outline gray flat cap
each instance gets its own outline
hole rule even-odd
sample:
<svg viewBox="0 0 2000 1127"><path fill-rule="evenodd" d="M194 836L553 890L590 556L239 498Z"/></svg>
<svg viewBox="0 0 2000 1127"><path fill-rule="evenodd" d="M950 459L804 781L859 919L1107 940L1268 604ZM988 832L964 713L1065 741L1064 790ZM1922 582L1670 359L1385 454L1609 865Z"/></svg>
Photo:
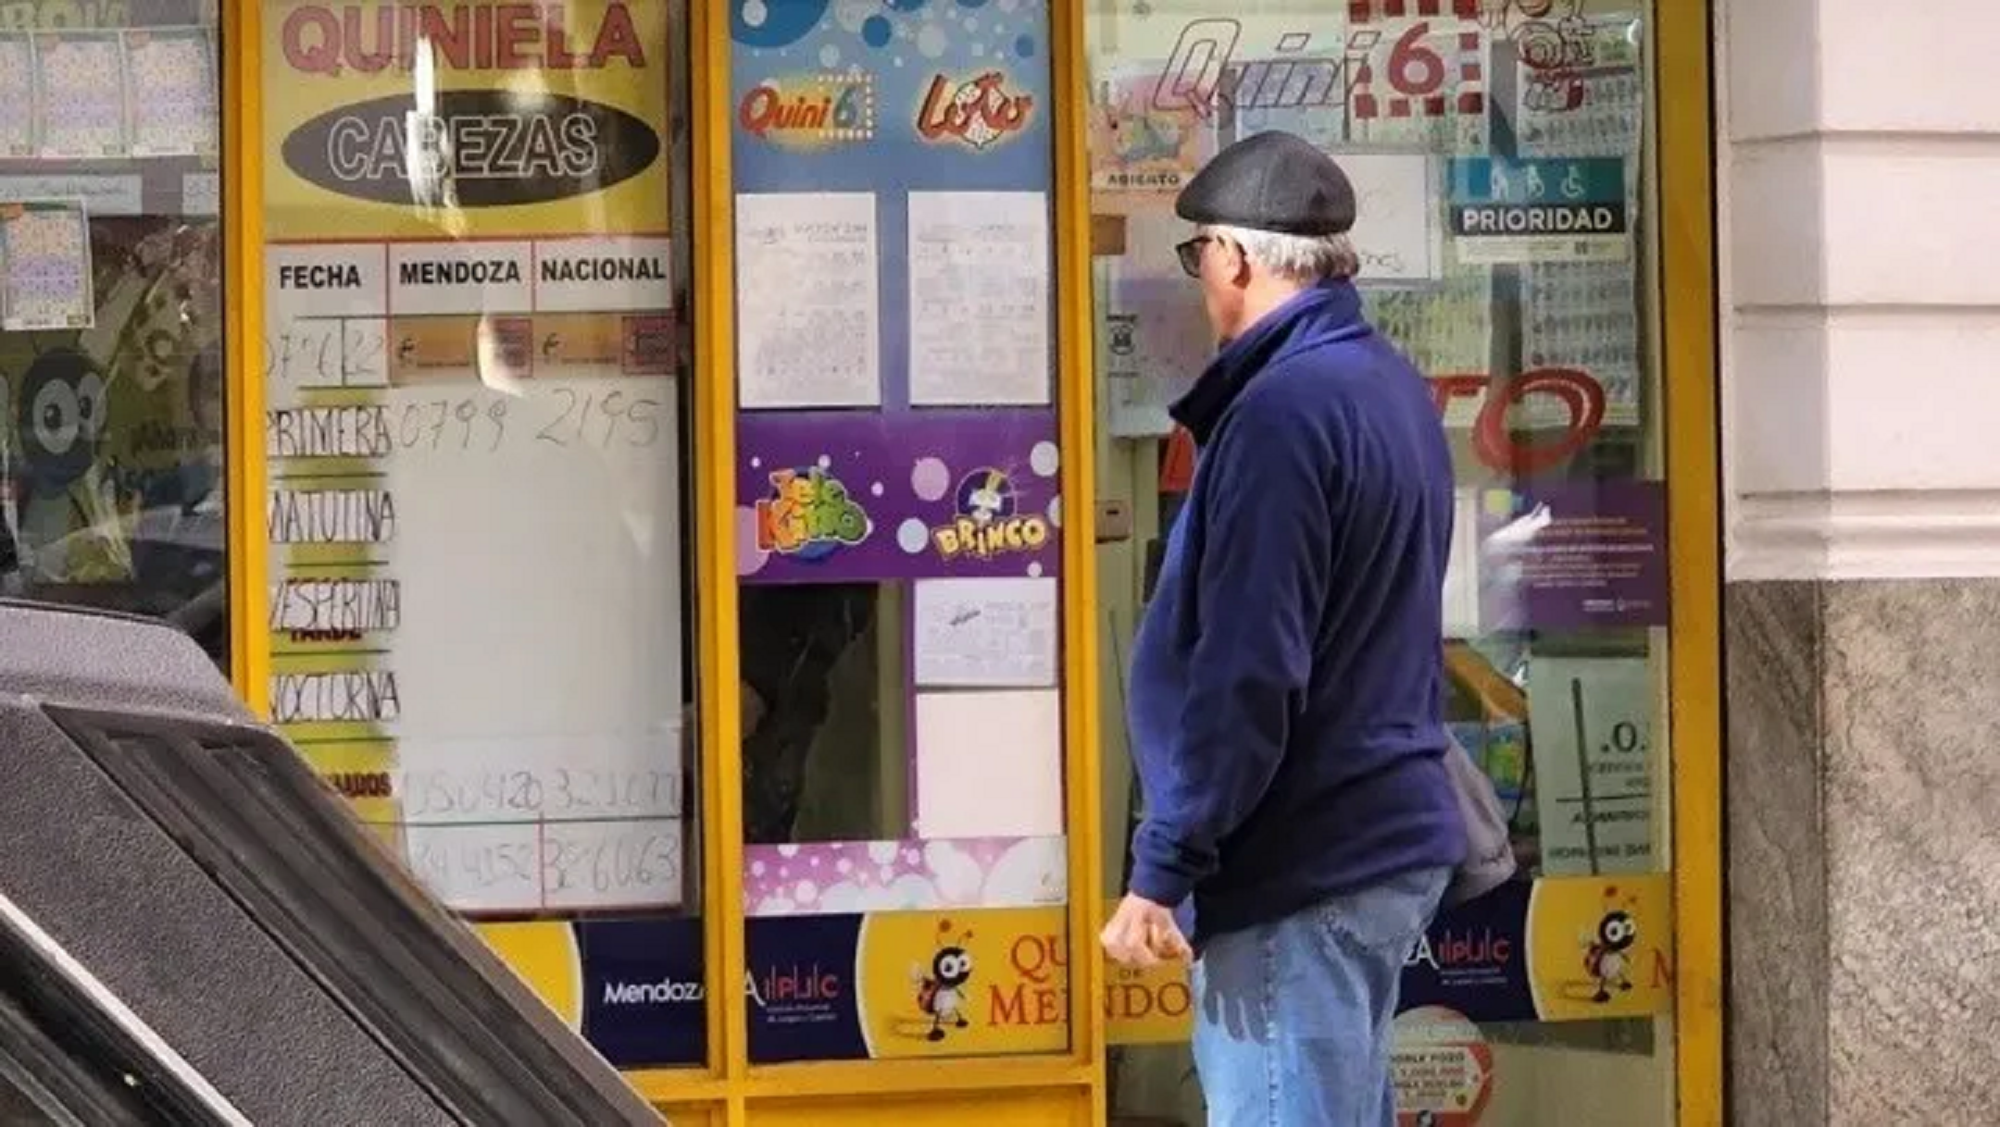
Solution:
<svg viewBox="0 0 2000 1127"><path fill-rule="evenodd" d="M1269 130L1238 141L1218 153L1180 192L1175 207L1177 216L1194 223L1232 226L1306 236L1324 236L1348 232L1356 220L1356 199L1351 182L1330 156L1295 134Z"/></svg>

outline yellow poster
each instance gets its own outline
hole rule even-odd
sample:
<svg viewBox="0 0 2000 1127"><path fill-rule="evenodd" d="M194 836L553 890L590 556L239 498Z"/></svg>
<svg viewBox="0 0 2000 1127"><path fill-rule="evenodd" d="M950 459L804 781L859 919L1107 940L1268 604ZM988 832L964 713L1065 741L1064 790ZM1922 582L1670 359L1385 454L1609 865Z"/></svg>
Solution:
<svg viewBox="0 0 2000 1127"><path fill-rule="evenodd" d="M1674 958L1670 874L1654 873L1603 877L1558 877L1505 886L1478 900L1442 911L1406 962L1400 1002L1407 1011L1450 1010L1475 1023L1562 1022L1645 1016L1672 1011ZM1142 971L1108 966L1105 1003L1108 1041L1113 1044L1173 1043L1188 1040L1199 1000L1192 997L1186 965L1168 964Z"/></svg>
<svg viewBox="0 0 2000 1127"><path fill-rule="evenodd" d="M520 3L325 4L291 1L265 7L264 145L267 233L272 240L486 238L582 233L666 235L668 201L668 86L666 4L586 0L546 6Z"/></svg>
<svg viewBox="0 0 2000 1127"><path fill-rule="evenodd" d="M1182 1043L1190 1038L1194 1011L1187 964L1167 963L1143 969L1107 964L1104 1007L1108 1043L1121 1045Z"/></svg>
<svg viewBox="0 0 2000 1127"><path fill-rule="evenodd" d="M872 1058L931 1057L1057 1052L1068 1048L1067 929L1063 910L1055 908L950 913L918 912L874 914L863 919L859 940L859 1020Z"/></svg>
<svg viewBox="0 0 2000 1127"><path fill-rule="evenodd" d="M1536 883L1528 912L1529 977L1537 1013L1544 1022L1646 1016L1671 1009L1673 956L1670 887L1664 873L1618 877L1545 879Z"/></svg>

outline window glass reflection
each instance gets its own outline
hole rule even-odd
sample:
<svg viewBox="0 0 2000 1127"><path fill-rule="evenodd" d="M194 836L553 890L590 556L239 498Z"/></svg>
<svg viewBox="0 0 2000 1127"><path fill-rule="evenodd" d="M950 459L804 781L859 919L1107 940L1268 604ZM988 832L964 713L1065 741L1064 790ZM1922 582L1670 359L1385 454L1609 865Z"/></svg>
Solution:
<svg viewBox="0 0 2000 1127"><path fill-rule="evenodd" d="M1131 513L1131 535L1100 538L1104 636L1106 883L1119 890L1130 864L1125 842L1143 801L1129 770L1131 736L1119 721L1130 645L1195 459L1166 413L1215 349L1175 248L1193 232L1171 212L1177 191L1222 145L1267 128L1294 132L1333 154L1360 190L1359 275L1369 319L1427 374L1453 446L1458 489L1457 536L1446 591L1447 710L1453 732L1488 775L1508 814L1521 880L1439 920L1405 972L1396 1077L1406 1120L1520 1125L1592 1117L1663 1123L1671 1112L1671 918L1667 896L1666 622L1663 399L1653 356L1656 258L1651 210L1649 7L1602 0L1369 0L1334 6L1275 0L1225 8L1195 0L1093 1L1088 10L1092 211L1101 428L1111 439L1097 478L1106 500ZM1110 1081L1113 1123L1198 1123L1204 1118L1174 974L1113 972ZM1528 959L1531 932L1545 954Z"/></svg>

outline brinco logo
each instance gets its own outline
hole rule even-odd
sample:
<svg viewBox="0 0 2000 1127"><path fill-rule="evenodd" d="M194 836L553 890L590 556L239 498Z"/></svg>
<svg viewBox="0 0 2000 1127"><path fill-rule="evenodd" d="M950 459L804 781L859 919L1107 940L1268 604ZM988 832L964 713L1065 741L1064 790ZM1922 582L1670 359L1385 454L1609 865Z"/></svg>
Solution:
<svg viewBox="0 0 2000 1127"><path fill-rule="evenodd" d="M982 150L1026 129L1034 109L1034 99L1030 94L1008 92L1005 73L994 69L965 82L954 82L942 73L933 77L915 123L919 135L927 141L938 143L954 141Z"/></svg>
<svg viewBox="0 0 2000 1127"><path fill-rule="evenodd" d="M778 146L795 149L818 149L871 139L875 135L876 115L874 79L863 71L770 78L756 85L739 102L736 121L743 132Z"/></svg>
<svg viewBox="0 0 2000 1127"><path fill-rule="evenodd" d="M1010 477L999 469L983 468L969 474L958 484L954 504L959 515L950 524L932 529L933 542L940 556L947 560L964 558L987 559L1006 554L1036 551L1049 541L1051 530L1048 520L1038 515L1020 513L1018 493Z"/></svg>
<svg viewBox="0 0 2000 1127"><path fill-rule="evenodd" d="M755 502L757 543L761 550L811 562L824 559L842 547L861 544L872 532L872 522L863 508L851 498L843 483L817 466L775 471L770 475L771 495Z"/></svg>

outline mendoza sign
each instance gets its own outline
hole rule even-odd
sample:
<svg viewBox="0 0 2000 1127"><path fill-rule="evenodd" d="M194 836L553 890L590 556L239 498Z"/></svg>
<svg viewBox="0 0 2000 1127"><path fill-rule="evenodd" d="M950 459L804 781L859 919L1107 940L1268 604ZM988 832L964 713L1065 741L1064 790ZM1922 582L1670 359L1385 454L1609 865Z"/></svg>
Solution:
<svg viewBox="0 0 2000 1127"><path fill-rule="evenodd" d="M1492 264L1563 261L1623 261L1630 256L1629 204L1622 158L1511 159L1482 157L1452 160L1449 171L1449 206L1451 229L1459 263Z"/></svg>
<svg viewBox="0 0 2000 1127"><path fill-rule="evenodd" d="M559 5L512 3L281 3L266 14L265 151L273 155L266 188L273 240L665 234L668 190L663 138L668 115L665 4L583 0Z"/></svg>

